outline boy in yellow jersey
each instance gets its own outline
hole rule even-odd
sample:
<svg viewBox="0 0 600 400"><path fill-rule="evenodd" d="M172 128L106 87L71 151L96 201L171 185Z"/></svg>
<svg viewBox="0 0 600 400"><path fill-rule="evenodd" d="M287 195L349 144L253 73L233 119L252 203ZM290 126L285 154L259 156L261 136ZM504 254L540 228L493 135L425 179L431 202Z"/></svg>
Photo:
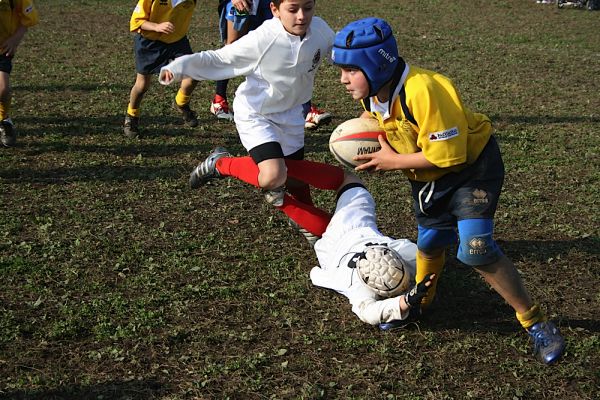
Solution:
<svg viewBox="0 0 600 400"><path fill-rule="evenodd" d="M130 92L130 98L124 123L124 132L127 137L135 138L139 136L139 126L140 106L144 95L150 87L152 74L159 74L160 69L174 59L180 56L193 53L187 36L193 12L196 5L196 0L139 0L133 12L130 22L130 32L136 32L134 40L134 48L137 74L135 83ZM185 123L189 126L194 127L198 125L196 113L192 111L189 104L191 95L198 82L188 78L183 80L176 96L174 107L182 116Z"/></svg>
<svg viewBox="0 0 600 400"><path fill-rule="evenodd" d="M493 220L504 177L504 166L489 118L482 114L474 113L464 106L456 88L450 79L438 73L409 65L400 57L391 28L385 21L375 18L367 18L350 23L336 34L332 54L333 63L341 67L341 82L355 100L360 100L365 110L364 117L377 119L386 132L386 138L379 138L382 149L375 153L355 157L366 162L356 170L402 170L411 183L418 228L416 282L433 272L437 277L420 306L425 310L435 296L435 285L444 265L446 248L459 242L457 257L463 263L474 268L514 309L518 320L534 340L534 353L543 363L550 364L558 360L564 352L565 343L556 326L546 318L539 306L532 301L515 266L502 252L493 238Z"/></svg>
<svg viewBox="0 0 600 400"><path fill-rule="evenodd" d="M15 54L29 27L36 25L39 20L37 9L35 7L32 0L0 0L0 141L4 147L13 147L16 143L16 133L13 123L9 116L11 101L10 74L12 70L12 61Z"/></svg>

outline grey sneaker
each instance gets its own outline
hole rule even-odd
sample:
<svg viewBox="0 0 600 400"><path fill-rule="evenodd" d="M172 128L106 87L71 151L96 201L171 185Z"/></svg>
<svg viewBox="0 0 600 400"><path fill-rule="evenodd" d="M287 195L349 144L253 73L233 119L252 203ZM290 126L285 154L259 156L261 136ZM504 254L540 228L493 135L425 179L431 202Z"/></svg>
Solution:
<svg viewBox="0 0 600 400"><path fill-rule="evenodd" d="M316 242L320 239L320 237L313 234L305 229L301 227L294 221L290 219L289 220L289 225L297 229L305 238L312 247L314 247Z"/></svg>
<svg viewBox="0 0 600 400"><path fill-rule="evenodd" d="M132 116L128 114L127 114L124 121L123 127L123 131L125 135L129 138L137 138L139 135L139 117Z"/></svg>
<svg viewBox="0 0 600 400"><path fill-rule="evenodd" d="M565 349L565 342L558 328L551 321L546 321L544 322L539 322L530 327L527 331L534 343L534 355L542 362L546 364L552 364L559 360L563 354Z"/></svg>
<svg viewBox="0 0 600 400"><path fill-rule="evenodd" d="M189 184L192 189L198 188L207 182L212 179L217 179L222 177L216 168L216 162L223 157L231 157L231 154L223 147L216 147L203 162L202 162L191 172L189 180Z"/></svg>
<svg viewBox="0 0 600 400"><path fill-rule="evenodd" d="M16 137L17 135L12 122L8 117L7 119L0 121L0 141L4 147L11 147L15 146L16 142Z"/></svg>
<svg viewBox="0 0 600 400"><path fill-rule="evenodd" d="M191 109L189 103L182 106L180 106L174 101L174 107L182 116L183 120L185 124L191 127L196 127L199 123L197 118L197 114Z"/></svg>
<svg viewBox="0 0 600 400"><path fill-rule="evenodd" d="M276 207L280 207L283 205L285 194L285 188L286 187L282 186L277 188L269 190L267 189L263 189L262 192L267 203L272 205Z"/></svg>

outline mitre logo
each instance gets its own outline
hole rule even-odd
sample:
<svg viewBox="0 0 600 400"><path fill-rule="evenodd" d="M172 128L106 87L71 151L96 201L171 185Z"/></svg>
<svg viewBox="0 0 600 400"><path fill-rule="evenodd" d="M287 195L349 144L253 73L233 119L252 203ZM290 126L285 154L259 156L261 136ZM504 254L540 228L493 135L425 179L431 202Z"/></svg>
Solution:
<svg viewBox="0 0 600 400"><path fill-rule="evenodd" d="M391 55L382 48L381 47L378 51L378 53L391 63L395 62L397 58Z"/></svg>

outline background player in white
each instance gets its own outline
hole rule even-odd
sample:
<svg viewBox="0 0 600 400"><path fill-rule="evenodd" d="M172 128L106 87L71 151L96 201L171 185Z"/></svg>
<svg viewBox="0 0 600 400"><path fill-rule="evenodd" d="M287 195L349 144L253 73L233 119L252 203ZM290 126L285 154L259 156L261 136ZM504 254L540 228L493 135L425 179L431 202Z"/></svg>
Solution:
<svg viewBox="0 0 600 400"><path fill-rule="evenodd" d="M264 189L267 201L276 206L284 206L286 181L288 194L306 204L313 204L308 185L288 183L284 159L304 159L304 120L302 107L312 96L315 74L323 59L330 57L334 33L324 20L314 16L315 0L275 0L270 3L274 18L266 21L259 27L229 45L214 51L210 50L179 58L161 69L160 82L167 85L188 76L195 80L217 80L228 79L238 76L245 76L246 80L238 87L233 105L235 123L242 143L260 170L258 181L259 186ZM192 188L199 183L191 178Z"/></svg>
<svg viewBox="0 0 600 400"><path fill-rule="evenodd" d="M417 286L414 282L417 246L406 238L396 240L382 234L377 227L374 200L357 176L336 166L304 160L285 160L289 177L323 190L336 190L338 194L337 206L333 216L321 209L314 207L299 207L293 221L303 227L305 219L313 220L315 236L314 248L320 265L311 269L310 276L314 285L334 290L348 298L354 313L364 322L378 326L383 330L399 327L419 316L421 299L425 296L435 275L426 276ZM258 187L256 176L260 173L257 166L251 162L250 157L233 157L223 147L218 147L192 172L193 177L198 170L205 171L197 177L199 186L213 179L231 176ZM245 170L245 175L236 174L236 170Z"/></svg>

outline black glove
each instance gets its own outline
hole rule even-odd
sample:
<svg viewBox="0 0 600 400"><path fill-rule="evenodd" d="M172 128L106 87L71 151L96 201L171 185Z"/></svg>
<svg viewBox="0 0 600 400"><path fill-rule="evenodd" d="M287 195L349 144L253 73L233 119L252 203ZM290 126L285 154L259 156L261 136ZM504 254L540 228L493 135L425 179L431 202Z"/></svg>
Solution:
<svg viewBox="0 0 600 400"><path fill-rule="evenodd" d="M415 307L420 305L422 298L426 295L428 290L431 285L427 286L425 284L433 280L433 274L427 274L423 280L415 285L409 292L405 294L405 300L409 307Z"/></svg>

